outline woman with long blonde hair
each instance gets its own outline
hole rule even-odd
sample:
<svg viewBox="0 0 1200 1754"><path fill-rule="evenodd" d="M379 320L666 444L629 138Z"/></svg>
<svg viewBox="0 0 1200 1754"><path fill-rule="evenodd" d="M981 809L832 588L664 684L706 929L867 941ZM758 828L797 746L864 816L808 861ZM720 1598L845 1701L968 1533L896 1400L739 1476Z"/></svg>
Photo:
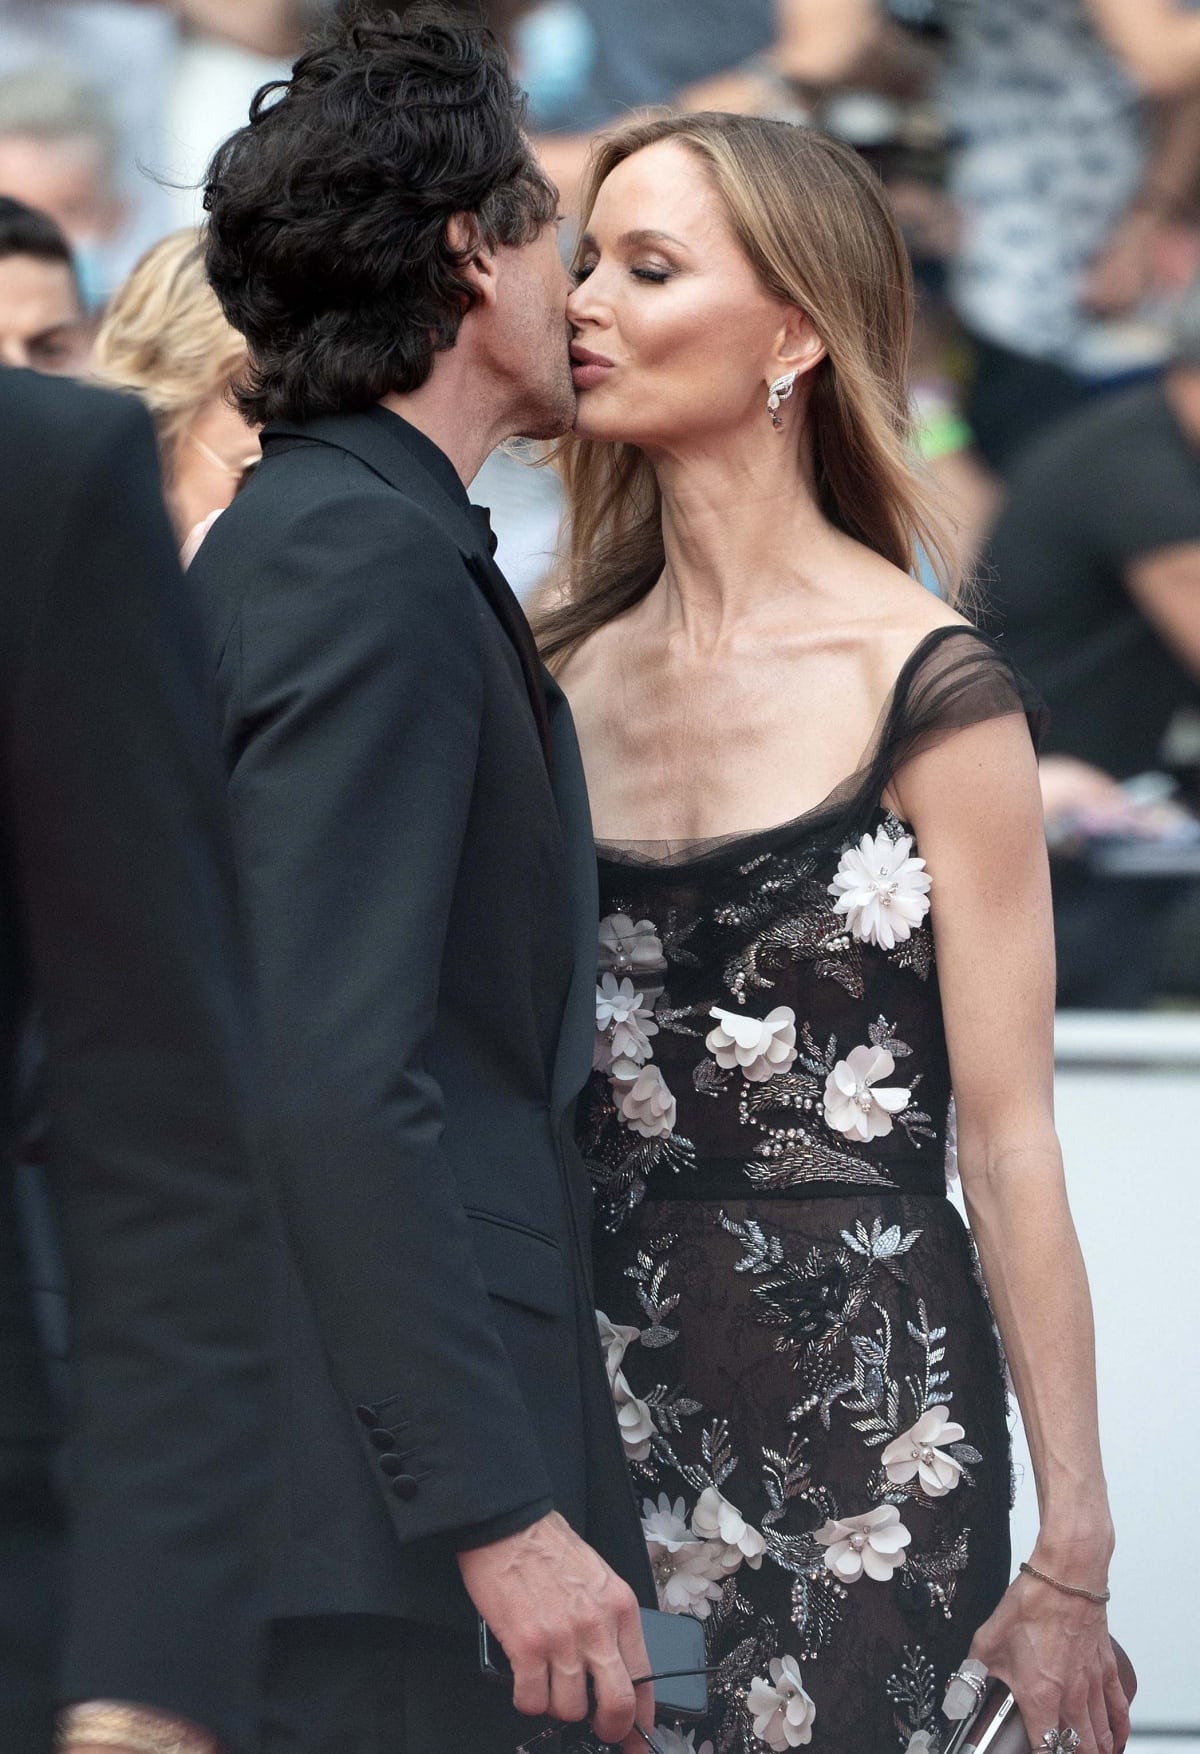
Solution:
<svg viewBox="0 0 1200 1754"><path fill-rule="evenodd" d="M168 506L185 558L189 560L212 521L231 502L244 472L259 456L258 439L231 401L230 387L246 366L246 342L227 322L206 276L202 246L197 232L186 228L164 238L146 253L110 304L96 339L92 369L99 382L138 394L154 420Z"/></svg>
<svg viewBox="0 0 1200 1754"><path fill-rule="evenodd" d="M580 417L562 458L573 523L567 582L538 630L578 721L601 857L596 1072L579 1117L602 1224L596 1276L608 1365L664 1607L705 1619L713 1667L710 1717L693 1739L725 1754L804 1747L843 1754L941 1746L943 1687L969 1652L1013 1686L1035 1747L1107 1754L1128 1732L1103 1605L1113 1538L1098 1444L1091 1309L1052 1120L1053 943L1035 753L1036 704L995 646L912 578L916 548L948 558L907 444L906 375L912 300L908 263L883 191L851 151L813 131L709 113L629 125L597 149L569 304ZM946 1193L954 1094L962 1191L1034 1455L1042 1528L1027 1571L1009 1585L1010 1466L1003 1363L970 1239Z"/></svg>

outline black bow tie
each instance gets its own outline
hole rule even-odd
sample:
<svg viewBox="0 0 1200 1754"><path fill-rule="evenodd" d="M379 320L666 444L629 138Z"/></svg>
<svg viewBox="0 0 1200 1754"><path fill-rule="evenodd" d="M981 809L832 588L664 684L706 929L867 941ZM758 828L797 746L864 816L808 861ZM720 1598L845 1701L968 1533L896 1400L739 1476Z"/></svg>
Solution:
<svg viewBox="0 0 1200 1754"><path fill-rule="evenodd" d="M498 545L498 539L491 525L490 512L488 508L472 505L471 509L475 520L482 530L489 554L494 558Z"/></svg>

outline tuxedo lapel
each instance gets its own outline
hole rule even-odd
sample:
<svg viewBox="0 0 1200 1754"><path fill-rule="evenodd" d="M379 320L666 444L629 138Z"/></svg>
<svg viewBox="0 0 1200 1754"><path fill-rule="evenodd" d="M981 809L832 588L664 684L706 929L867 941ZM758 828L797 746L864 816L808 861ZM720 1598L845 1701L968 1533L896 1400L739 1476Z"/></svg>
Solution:
<svg viewBox="0 0 1200 1754"><path fill-rule="evenodd" d="M316 442L347 450L399 491L429 508L459 547L470 572L497 617L517 655L544 752L549 761L550 743L548 711L543 682L544 674L528 622L506 579L493 560L495 542L487 512L471 503L449 459L427 437L397 415L379 406L358 413L325 417L303 424L276 423L264 430L264 445L280 440Z"/></svg>
<svg viewBox="0 0 1200 1754"><path fill-rule="evenodd" d="M551 1085L552 1108L558 1117L584 1086L591 1069L594 1028L599 905L597 869L586 783L570 709L559 686L547 675L545 681L550 735L552 784L563 832L569 914L574 965Z"/></svg>
<svg viewBox="0 0 1200 1754"><path fill-rule="evenodd" d="M549 763L551 759L551 744L549 714L543 670L529 623L509 584L492 559L477 552L463 555L467 565L508 636L517 653L543 750Z"/></svg>

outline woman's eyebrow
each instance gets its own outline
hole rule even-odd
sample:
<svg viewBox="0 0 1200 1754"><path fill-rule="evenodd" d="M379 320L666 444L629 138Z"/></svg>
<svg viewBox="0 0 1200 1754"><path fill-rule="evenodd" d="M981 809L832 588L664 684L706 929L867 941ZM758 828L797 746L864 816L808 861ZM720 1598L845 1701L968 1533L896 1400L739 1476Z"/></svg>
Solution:
<svg viewBox="0 0 1200 1754"><path fill-rule="evenodd" d="M682 248L688 247L682 240L665 231L653 228L645 228L626 232L618 241L623 245L635 245L653 242L665 242L674 244Z"/></svg>
<svg viewBox="0 0 1200 1754"><path fill-rule="evenodd" d="M624 247L656 242L670 243L684 249L689 248L682 240L667 232L653 228L644 228L629 231L621 235L617 241L618 245ZM578 249L598 249L595 237L589 232L584 232L578 237Z"/></svg>

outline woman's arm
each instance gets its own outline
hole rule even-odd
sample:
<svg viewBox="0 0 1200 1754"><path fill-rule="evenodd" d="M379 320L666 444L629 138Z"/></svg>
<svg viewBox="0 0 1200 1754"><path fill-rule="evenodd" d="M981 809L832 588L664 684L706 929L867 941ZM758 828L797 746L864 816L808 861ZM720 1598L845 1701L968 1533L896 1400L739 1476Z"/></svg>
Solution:
<svg viewBox="0 0 1200 1754"><path fill-rule="evenodd" d="M1026 1427L1037 1485L1041 1529L1031 1562L1057 1579L1098 1592L1105 1587L1113 1537L1098 1436L1092 1312L1087 1278L1068 1205L1053 1117L1054 956L1050 891L1036 763L1024 719L1015 713L970 726L911 760L894 785L897 803L913 827L932 876L932 919L958 1121L959 1163L968 1211ZM972 1651L1014 1688L1035 1747L1049 1728L1072 1727L1081 1733L1081 1754L1103 1754L1122 1745L1128 1724L1102 1608L1022 1576L978 1636Z"/></svg>
<svg viewBox="0 0 1200 1754"><path fill-rule="evenodd" d="M1180 96L1200 83L1200 14L1183 10L1176 0L1087 0L1088 9L1098 33L1147 94L1161 97Z"/></svg>

